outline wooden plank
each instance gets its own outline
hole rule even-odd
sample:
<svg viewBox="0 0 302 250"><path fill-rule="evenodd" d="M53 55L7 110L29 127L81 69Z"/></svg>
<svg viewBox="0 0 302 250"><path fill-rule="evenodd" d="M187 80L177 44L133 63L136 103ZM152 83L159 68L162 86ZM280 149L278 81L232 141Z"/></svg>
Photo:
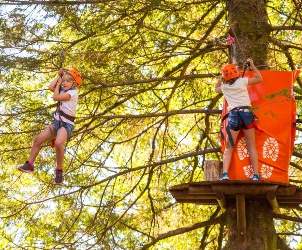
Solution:
<svg viewBox="0 0 302 250"><path fill-rule="evenodd" d="M245 195L241 194L237 194L236 197L237 218L237 229L238 235L239 235L243 238L247 237L246 236L246 214L245 199Z"/></svg>
<svg viewBox="0 0 302 250"><path fill-rule="evenodd" d="M212 185L212 190L217 193L222 193L226 195L235 195L241 193L239 194L252 195L264 195L269 192L276 190L276 188L279 186L275 185L259 185L255 184L247 185L219 185L216 184Z"/></svg>
<svg viewBox="0 0 302 250"><path fill-rule="evenodd" d="M283 201L294 202L298 202L302 203L302 192L300 191L295 191L297 192L293 195L289 196L285 196L277 195L277 199L279 202Z"/></svg>
<svg viewBox="0 0 302 250"><path fill-rule="evenodd" d="M279 203L280 208L300 208L300 204L302 203Z"/></svg>
<svg viewBox="0 0 302 250"><path fill-rule="evenodd" d="M277 196L277 200L279 204L285 203L300 204L302 203L302 202L299 198L299 200L293 199L279 199Z"/></svg>
<svg viewBox="0 0 302 250"><path fill-rule="evenodd" d="M206 186L190 186L188 191L190 192L188 193L197 194L215 194L212 189L210 185Z"/></svg>
<svg viewBox="0 0 302 250"><path fill-rule="evenodd" d="M213 183L212 185L197 185L175 186L168 191L172 191L170 192L179 191L200 194L211 194L219 192L227 194L232 195L239 193L244 193L248 195L262 195L275 190L277 186L275 185L261 185L259 186L256 184L240 186L242 185L229 185ZM292 196L298 199L302 199L302 191L296 191L296 187L279 187L276 193L278 197L285 198L288 196Z"/></svg>
<svg viewBox="0 0 302 250"><path fill-rule="evenodd" d="M187 183L183 184L181 184L173 186L169 188L169 191L180 190L184 190L189 188L189 184Z"/></svg>
<svg viewBox="0 0 302 250"><path fill-rule="evenodd" d="M266 197L273 210L274 213L279 214L280 212L280 210L278 202L276 198L276 193L274 192L268 192L266 195Z"/></svg>
<svg viewBox="0 0 302 250"><path fill-rule="evenodd" d="M175 194L172 194L175 199L178 200L185 199L196 200L200 199L203 200L212 199L216 200L217 199L215 194L213 195L209 195L191 194L177 193L173 193Z"/></svg>
<svg viewBox="0 0 302 250"><path fill-rule="evenodd" d="M273 182L263 181L257 182L250 180L229 180L227 181L216 181L210 182L206 181L198 182L194 182L190 183L190 185L196 183L202 184L204 183L215 184L232 185L254 185L261 186L276 185L284 187L290 187L295 185L289 184L278 182Z"/></svg>
<svg viewBox="0 0 302 250"><path fill-rule="evenodd" d="M169 190L182 190L187 189L190 187L209 186L216 184L226 186L231 185L248 186L252 185L263 186L278 185L281 189L277 192L282 192L279 194L284 195L281 193L285 191L283 190L287 190L284 192L291 192L292 195L293 190L297 189L297 191L301 191L302 193L302 189L300 189L296 186L282 183L270 182L258 182L256 185L254 181L248 180L230 180L226 182L218 181L211 181L193 182L180 184L170 187Z"/></svg>
<svg viewBox="0 0 302 250"><path fill-rule="evenodd" d="M236 199L236 195L241 194L245 196L245 199L266 199L275 211L276 214L279 207L296 207L297 205L302 203L302 189L299 188L293 185L280 185L269 183L262 183L264 182L257 183L250 181L229 181L225 182L217 181L211 182L196 182L181 184L170 188L170 191L174 198L179 202L188 202L200 204L218 204L223 208L227 202Z"/></svg>
<svg viewBox="0 0 302 250"><path fill-rule="evenodd" d="M281 201L284 201L282 200L286 201L286 200L290 201L294 201L301 202L302 201L302 197L300 197L295 195L293 196L277 196L277 199Z"/></svg>
<svg viewBox="0 0 302 250"><path fill-rule="evenodd" d="M297 190L297 187L296 186L292 186L286 187L279 186L279 188L278 188L276 193L277 195L290 196L295 194Z"/></svg>
<svg viewBox="0 0 302 250"><path fill-rule="evenodd" d="M301 199L302 201L302 191L296 191L296 192L293 197L295 197L297 199Z"/></svg>
<svg viewBox="0 0 302 250"><path fill-rule="evenodd" d="M214 199L212 200L209 199L205 200L200 199L198 200L183 199L181 200L177 200L178 203L192 203L200 205L218 205L216 198L214 201Z"/></svg>

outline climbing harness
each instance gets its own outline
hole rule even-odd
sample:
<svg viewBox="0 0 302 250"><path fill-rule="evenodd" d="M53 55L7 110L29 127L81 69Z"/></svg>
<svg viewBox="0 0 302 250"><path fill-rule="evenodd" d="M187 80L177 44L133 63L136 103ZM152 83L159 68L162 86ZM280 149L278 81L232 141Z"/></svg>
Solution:
<svg viewBox="0 0 302 250"><path fill-rule="evenodd" d="M62 118L60 117L63 117L72 122L74 122L75 118L76 117L67 114L61 110L62 101L58 101L57 103L57 107L55 113L57 113L59 117L60 121L62 121ZM68 90L66 90L61 87L60 88L60 93L62 92L66 93ZM70 88L69 90L73 90L77 88L75 87Z"/></svg>
<svg viewBox="0 0 302 250"><path fill-rule="evenodd" d="M223 124L224 122L228 117L230 113L230 112L235 111L247 112L251 112L254 118L253 124L257 118L257 117L252 110L251 106L239 106L241 107L236 107L231 110L222 117L221 122L221 127L220 131L221 137L224 141L225 139L225 137L222 131L223 131ZM228 124L226 127L226 131L228 138L229 141L231 146L233 147L235 144L235 143L231 134L230 128Z"/></svg>

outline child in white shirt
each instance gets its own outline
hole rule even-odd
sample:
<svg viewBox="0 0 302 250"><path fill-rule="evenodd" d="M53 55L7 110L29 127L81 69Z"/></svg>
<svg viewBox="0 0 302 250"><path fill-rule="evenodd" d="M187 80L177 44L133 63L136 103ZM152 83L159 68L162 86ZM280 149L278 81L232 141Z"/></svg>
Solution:
<svg viewBox="0 0 302 250"><path fill-rule="evenodd" d="M254 121L254 116L251 110L251 103L248 92L247 85L261 82L263 80L261 74L254 64L252 59L248 59L247 62L250 66L251 70L255 71L255 75L252 77L241 77L236 65L232 64L224 65L221 70L222 76L217 83L215 89L217 93L222 93L224 96L228 104L228 124L226 129L228 134L228 138L223 156L223 172L221 180L229 180L228 172L230 164L234 145L236 141L238 134L242 130L246 139L252 167L254 170L254 174L251 180L259 181L260 177L258 171L258 154L256 148Z"/></svg>
<svg viewBox="0 0 302 250"><path fill-rule="evenodd" d="M44 142L54 140L54 145L56 152L56 159L55 182L57 184L62 184L63 180L63 166L65 142L70 138L74 127L74 121L76 112L76 108L78 100L78 92L77 88L81 85L82 81L80 73L74 68L68 69L60 69L59 76L50 83L48 87L53 93L53 100L57 101L58 103L52 124L47 126L42 132L35 137L31 150L29 158L22 166L18 167L19 170L24 172L31 173L34 171L34 162Z"/></svg>

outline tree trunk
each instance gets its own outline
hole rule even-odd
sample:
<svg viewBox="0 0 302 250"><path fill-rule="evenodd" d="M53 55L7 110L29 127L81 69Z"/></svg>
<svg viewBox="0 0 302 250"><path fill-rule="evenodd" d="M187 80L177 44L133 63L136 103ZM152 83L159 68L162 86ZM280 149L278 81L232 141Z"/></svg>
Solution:
<svg viewBox="0 0 302 250"><path fill-rule="evenodd" d="M235 47L236 47L234 55L235 62L241 67L246 60L246 59L250 57L254 59L255 65L259 68L266 68L267 57L268 49L268 43L270 30L270 26L268 23L268 18L266 10L266 0L227 0L227 7L229 16L230 32L236 38Z"/></svg>
<svg viewBox="0 0 302 250"><path fill-rule="evenodd" d="M267 63L270 26L268 22L266 7L267 0L227 0L227 6L229 18L230 30L230 34L234 36L236 40L232 55L231 56L239 66L243 65L247 58L253 58L255 65L259 68L267 68ZM226 222L227 238L224 250L273 250L282 249L286 249L286 245L282 240L277 238L272 215L272 210L266 200L258 200L247 197L245 205L246 207L245 213L246 221L246 232L245 236L241 235L237 230L237 224L236 201L232 200L228 200L228 206L226 212Z"/></svg>
<svg viewBox="0 0 302 250"><path fill-rule="evenodd" d="M246 235L240 235L237 229L236 207L234 206L235 202L231 202L230 206L227 209L226 223L228 235L227 243L223 249L226 250L268 250L277 250L277 236L275 231L272 213L271 209L266 201L254 200L246 200Z"/></svg>

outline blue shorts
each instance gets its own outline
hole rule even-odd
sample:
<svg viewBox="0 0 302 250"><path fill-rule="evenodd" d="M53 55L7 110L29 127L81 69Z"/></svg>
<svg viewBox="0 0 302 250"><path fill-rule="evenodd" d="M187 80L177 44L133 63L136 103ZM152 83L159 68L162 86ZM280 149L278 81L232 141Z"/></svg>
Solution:
<svg viewBox="0 0 302 250"><path fill-rule="evenodd" d="M63 121L61 121L54 119L52 123L54 129L55 135L57 135L57 131L62 127L64 127L66 129L68 138L69 140L72 134L73 128L74 130L74 125L71 124Z"/></svg>
<svg viewBox="0 0 302 250"><path fill-rule="evenodd" d="M246 108L235 108L230 111L228 117L228 127L233 130L236 131L237 131L241 129L249 129L254 127L255 116L251 110Z"/></svg>

